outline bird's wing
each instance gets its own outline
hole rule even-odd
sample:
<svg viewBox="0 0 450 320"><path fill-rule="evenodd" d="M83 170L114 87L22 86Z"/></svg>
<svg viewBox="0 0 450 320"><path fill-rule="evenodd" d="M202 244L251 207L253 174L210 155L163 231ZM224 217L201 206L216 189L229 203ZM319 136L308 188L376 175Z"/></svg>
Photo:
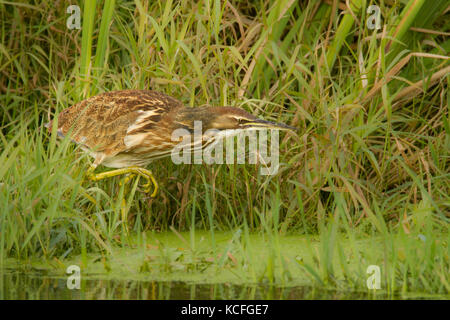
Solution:
<svg viewBox="0 0 450 320"><path fill-rule="evenodd" d="M58 133L64 136L69 133L72 140L96 152L102 152L108 155L113 155L127 150L136 146L143 138L142 132L150 130L172 110L184 106L181 102L169 96L158 92L145 90L124 90L104 93L90 98L62 111L58 118ZM51 129L51 122L47 127Z"/></svg>

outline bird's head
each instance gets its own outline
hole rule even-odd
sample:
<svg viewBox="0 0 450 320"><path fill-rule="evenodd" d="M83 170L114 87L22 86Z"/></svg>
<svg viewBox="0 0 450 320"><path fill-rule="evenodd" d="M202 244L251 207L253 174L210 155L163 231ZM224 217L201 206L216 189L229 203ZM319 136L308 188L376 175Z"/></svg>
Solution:
<svg viewBox="0 0 450 320"><path fill-rule="evenodd" d="M199 107L195 108L184 108L178 115L176 121L180 126L193 131L194 123L196 121L200 121L202 125L202 131L213 129L221 131L226 130L255 130L268 129L291 130L295 131L297 128L281 123L263 120L249 113L242 109L234 107Z"/></svg>

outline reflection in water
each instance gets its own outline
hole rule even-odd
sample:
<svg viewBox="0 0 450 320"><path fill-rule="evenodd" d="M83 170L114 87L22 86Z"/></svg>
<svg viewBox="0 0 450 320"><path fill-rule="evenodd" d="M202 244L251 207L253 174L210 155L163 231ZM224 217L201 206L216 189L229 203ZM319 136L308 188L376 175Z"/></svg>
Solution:
<svg viewBox="0 0 450 320"><path fill-rule="evenodd" d="M193 284L181 282L167 282L120 280L91 280L87 279L81 280L81 286L80 290L75 289L71 290L67 288L67 279L54 277L36 272L28 273L0 270L0 300L9 299L125 299L202 299L206 300L215 299L361 299L374 298L366 292L354 293L330 291L309 287L297 287L283 288L271 286L251 286L224 284Z"/></svg>

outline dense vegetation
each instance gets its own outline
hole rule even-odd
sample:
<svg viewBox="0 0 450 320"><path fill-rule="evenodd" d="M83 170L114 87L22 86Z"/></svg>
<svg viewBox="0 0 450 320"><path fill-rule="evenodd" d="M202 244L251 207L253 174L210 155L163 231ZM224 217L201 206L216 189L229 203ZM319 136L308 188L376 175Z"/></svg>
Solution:
<svg viewBox="0 0 450 320"><path fill-rule="evenodd" d="M272 270L285 270L277 238L281 235L312 235L321 241L308 261L297 261L300 268L321 284L336 283L336 264L345 279L355 287L364 287L365 266L349 271L344 264L368 260L370 246L356 251L356 240L376 237L381 250L377 260L385 266L383 288L421 291L431 293L448 293L450 184L450 125L449 2L444 0L364 1L331 1L169 1L80 1L82 29L67 29L67 2L0 2L0 268L9 259L58 261L91 254L108 257L116 247L146 244L146 232L167 231L183 238L183 231L207 230L211 238L210 254L216 257L216 231L231 231L232 241L246 241L251 234L263 234L269 242L265 267L255 279L284 279L285 273ZM174 96L190 106L211 105L239 106L263 118L286 123L299 128L298 134L280 133L280 171L274 176L260 176L258 165L174 165L169 158L156 161L150 166L162 189L154 200L137 191L137 180L129 194L125 194L119 178L96 182L85 181L85 174L91 159L69 141L47 133L42 125L63 109L96 93L127 88L152 89ZM380 29L368 27L373 18L366 8L373 4L380 8ZM123 197L129 201L126 210L120 210ZM341 245L348 240L351 255ZM247 255L234 253L239 262ZM225 267L220 257L215 268Z"/></svg>

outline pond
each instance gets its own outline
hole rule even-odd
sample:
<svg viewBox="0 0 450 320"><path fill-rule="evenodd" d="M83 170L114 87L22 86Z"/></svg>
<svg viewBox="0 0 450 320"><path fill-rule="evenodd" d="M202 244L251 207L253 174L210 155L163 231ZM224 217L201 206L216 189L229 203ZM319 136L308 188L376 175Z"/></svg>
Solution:
<svg viewBox="0 0 450 320"><path fill-rule="evenodd" d="M214 299L336 299L385 299L386 295L380 294L374 295L367 292L351 292L328 290L308 286L286 287L281 287L265 285L239 285L227 283L215 284L199 284L176 281L113 280L109 279L82 279L80 289L67 289L67 279L40 272L29 272L25 273L12 270L3 270L0 279L0 300L22 299L39 300L56 299L61 300L74 299L91 300L115 299L124 300L138 300L195 299L209 300Z"/></svg>
<svg viewBox="0 0 450 320"><path fill-rule="evenodd" d="M367 237L356 240L346 239L343 235L338 242L299 235L286 236L257 234L242 235L239 231L233 232L216 232L212 242L210 233L205 231L148 233L140 237L132 237L116 245L111 245L108 253L100 251L68 256L38 256L23 260L12 258L3 259L0 269L0 299L206 299L410 299L448 299L441 287L425 292L418 281L416 286L403 290L402 283L412 283L418 279L435 279L440 273L424 274L423 278L410 278L405 282L397 282L393 291L386 280L399 273L387 273L383 240L379 237ZM396 239L397 250L395 254L398 271L408 263L403 252L409 249ZM375 269L379 272L380 289L369 289L368 280L376 276ZM76 273L72 268L78 269L77 288L70 289L69 279ZM423 250L422 240L412 239L411 249Z"/></svg>

